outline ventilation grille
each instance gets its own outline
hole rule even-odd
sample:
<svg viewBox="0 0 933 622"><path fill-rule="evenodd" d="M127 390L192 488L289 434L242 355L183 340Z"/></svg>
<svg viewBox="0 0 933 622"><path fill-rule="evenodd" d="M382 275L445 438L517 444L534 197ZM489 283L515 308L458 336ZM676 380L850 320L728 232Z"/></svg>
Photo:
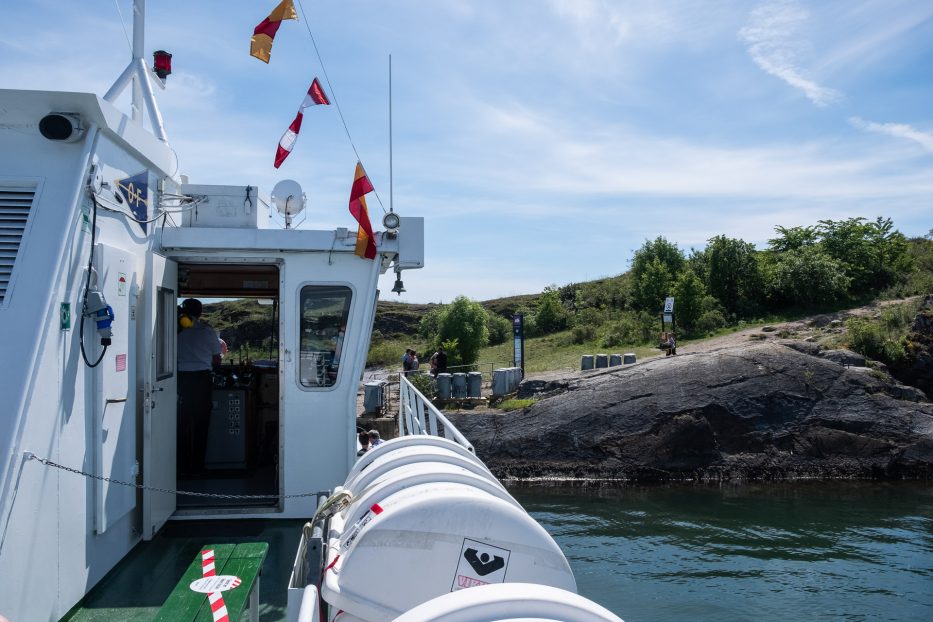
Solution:
<svg viewBox="0 0 933 622"><path fill-rule="evenodd" d="M0 303L4 302L8 291L17 255L24 233L35 194L35 189L26 187L0 187Z"/></svg>

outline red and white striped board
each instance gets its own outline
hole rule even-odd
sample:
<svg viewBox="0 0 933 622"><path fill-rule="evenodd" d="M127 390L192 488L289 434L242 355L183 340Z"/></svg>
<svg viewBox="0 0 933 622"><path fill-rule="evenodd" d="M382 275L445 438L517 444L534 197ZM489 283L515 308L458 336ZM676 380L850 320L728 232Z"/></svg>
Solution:
<svg viewBox="0 0 933 622"><path fill-rule="evenodd" d="M201 551L202 559L202 578L193 581L189 586L194 592L206 593L211 607L214 622L229 622L228 612L222 596L222 592L234 589L241 584L241 579L233 575L216 575L214 550L209 549Z"/></svg>

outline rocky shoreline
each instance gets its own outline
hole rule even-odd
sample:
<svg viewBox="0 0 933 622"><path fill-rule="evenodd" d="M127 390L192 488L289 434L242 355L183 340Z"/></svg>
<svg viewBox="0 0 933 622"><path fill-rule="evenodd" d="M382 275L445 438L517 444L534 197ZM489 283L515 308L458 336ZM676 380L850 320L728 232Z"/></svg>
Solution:
<svg viewBox="0 0 933 622"><path fill-rule="evenodd" d="M933 407L922 390L899 383L883 369L868 367L864 357L842 350L823 351L817 344L791 340L773 340L655 359L560 380L524 382L523 392L542 398L530 407L508 413L451 413L448 418L474 443L477 453L499 479L515 481L596 481L639 482L703 481L707 482L804 479L925 479L933 476Z"/></svg>

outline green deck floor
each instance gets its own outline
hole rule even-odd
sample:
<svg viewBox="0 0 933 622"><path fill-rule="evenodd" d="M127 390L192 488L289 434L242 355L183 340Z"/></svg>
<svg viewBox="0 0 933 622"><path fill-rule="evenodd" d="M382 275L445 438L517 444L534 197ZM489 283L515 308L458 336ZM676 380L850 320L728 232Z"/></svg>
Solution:
<svg viewBox="0 0 933 622"><path fill-rule="evenodd" d="M287 585L304 522L300 520L234 520L217 521L171 521L152 541L139 544L87 595L82 603L62 619L67 622L104 621L151 622L203 544L218 542L239 543L246 542L268 542L269 551L263 564L260 587L260 622L277 622L286 620Z"/></svg>

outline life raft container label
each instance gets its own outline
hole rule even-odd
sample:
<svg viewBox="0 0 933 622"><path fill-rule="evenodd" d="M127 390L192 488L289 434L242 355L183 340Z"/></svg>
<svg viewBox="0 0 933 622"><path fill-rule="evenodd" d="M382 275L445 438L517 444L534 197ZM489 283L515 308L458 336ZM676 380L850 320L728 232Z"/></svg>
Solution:
<svg viewBox="0 0 933 622"><path fill-rule="evenodd" d="M492 583L504 583L510 555L509 550L466 538L464 538L457 569L452 585L451 592Z"/></svg>
<svg viewBox="0 0 933 622"><path fill-rule="evenodd" d="M344 534L341 545L340 550L346 552L358 536L364 527L372 521L375 516L383 512L383 508L376 503L371 506L369 510Z"/></svg>
<svg viewBox="0 0 933 622"><path fill-rule="evenodd" d="M241 581L239 577L232 575L216 575L214 576L206 576L192 581L189 587L193 591L201 593L208 593L228 591L233 589L240 585Z"/></svg>

